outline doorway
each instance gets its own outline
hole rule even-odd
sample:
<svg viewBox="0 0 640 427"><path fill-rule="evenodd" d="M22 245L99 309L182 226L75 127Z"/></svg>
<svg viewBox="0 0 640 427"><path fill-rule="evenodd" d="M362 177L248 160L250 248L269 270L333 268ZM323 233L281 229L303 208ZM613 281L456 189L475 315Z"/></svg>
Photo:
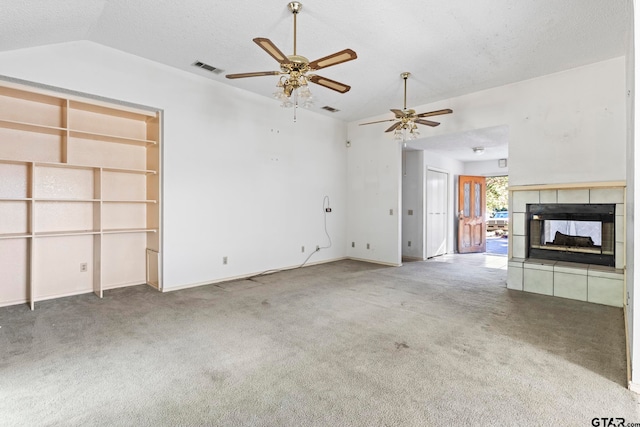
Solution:
<svg viewBox="0 0 640 427"><path fill-rule="evenodd" d="M509 233L508 231L509 227L508 196L508 176L495 176L486 178L486 193L487 231L486 254L508 256Z"/></svg>

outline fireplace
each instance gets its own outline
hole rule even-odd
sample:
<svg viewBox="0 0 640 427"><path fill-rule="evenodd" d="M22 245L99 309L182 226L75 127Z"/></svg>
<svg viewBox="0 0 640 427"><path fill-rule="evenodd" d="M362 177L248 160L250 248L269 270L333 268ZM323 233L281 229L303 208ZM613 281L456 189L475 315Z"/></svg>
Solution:
<svg viewBox="0 0 640 427"><path fill-rule="evenodd" d="M508 263L507 284L508 289L622 307L626 296L624 291L625 269L625 229L624 220L626 187L623 182L560 185L520 186L510 187L509 259Z"/></svg>
<svg viewBox="0 0 640 427"><path fill-rule="evenodd" d="M573 262L587 264L593 264L614 267L615 263L615 204L527 204L528 242L528 258Z"/></svg>

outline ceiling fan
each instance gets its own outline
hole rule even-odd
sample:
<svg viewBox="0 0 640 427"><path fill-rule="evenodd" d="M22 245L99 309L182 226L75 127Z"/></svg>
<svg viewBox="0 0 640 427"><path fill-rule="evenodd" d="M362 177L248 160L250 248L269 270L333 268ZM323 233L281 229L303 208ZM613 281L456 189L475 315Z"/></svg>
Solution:
<svg viewBox="0 0 640 427"><path fill-rule="evenodd" d="M395 109L390 110L395 114L395 118L359 124L364 125L392 121L397 121L384 132L389 132L394 131L394 139L402 141L406 139L406 131L409 131L409 139L416 139L419 135L417 124L425 125L433 127L437 126L441 123L425 119L423 118L452 113L452 109L445 109L417 114L415 110L411 109L407 109L406 103L407 95L407 80L411 73L407 72L403 72L400 77L404 79L404 101L403 110Z"/></svg>
<svg viewBox="0 0 640 427"><path fill-rule="evenodd" d="M346 49L310 62L306 57L297 54L297 42L296 38L297 26L297 15L301 10L302 4L295 1L288 3L288 8L293 14L294 31L293 44L293 55L285 55L273 42L266 38L254 38L253 41L277 61L280 65L280 71L270 71L229 74L225 76L230 79L276 75L281 75L277 87L283 89L278 91L274 95L283 102L283 106L297 105L297 97L309 100L311 95L307 85L309 81L341 93L347 93L351 87L345 84L320 76L308 73L352 60L357 58L356 52L350 49ZM296 99L294 103L289 100L293 92Z"/></svg>

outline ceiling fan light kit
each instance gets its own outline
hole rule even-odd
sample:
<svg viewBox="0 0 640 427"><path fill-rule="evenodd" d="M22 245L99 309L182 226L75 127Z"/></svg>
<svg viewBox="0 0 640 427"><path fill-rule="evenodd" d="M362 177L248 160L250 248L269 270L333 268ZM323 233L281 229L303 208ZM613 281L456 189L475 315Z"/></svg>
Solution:
<svg viewBox="0 0 640 427"><path fill-rule="evenodd" d="M264 76L280 76L273 96L280 101L283 107L294 107L294 122L296 118L295 110L299 105L309 108L314 100L308 85L310 82L341 93L347 93L351 87L340 82L312 73L318 70L353 60L357 58L356 52L348 48L313 61L297 53L297 16L302 9L302 3L294 1L288 3L288 9L293 15L293 55L285 55L270 39L258 37L252 40L280 64L280 70L231 74L226 75L226 78L233 79ZM407 109L406 105L407 95L407 80L411 73L403 72L400 77L404 80L404 104L402 110L391 109L395 116L393 119L364 123L362 125L391 121L396 121L385 132L393 132L394 140L406 143L407 139L417 139L420 135L418 124L434 127L441 123L424 119L428 117L452 113L452 109L445 109L418 114L412 109Z"/></svg>
<svg viewBox="0 0 640 427"><path fill-rule="evenodd" d="M276 75L280 76L274 97L281 101L283 107L297 107L301 103L303 107L309 107L312 103L312 94L308 87L310 82L344 94L350 90L350 86L330 79L310 73L312 72L358 58L356 52L349 48L310 62L306 57L297 54L297 16L302 9L302 4L298 2L290 2L287 7L293 15L293 55L285 55L273 42L266 38L256 38L252 40L280 64L280 71L270 71L230 74L225 76L230 79Z"/></svg>
<svg viewBox="0 0 640 427"><path fill-rule="evenodd" d="M396 109L389 110L394 113L396 118L365 123L359 125L366 125L391 121L396 121L384 132L394 132L394 141L404 142L406 147L406 139L417 139L420 135L417 124L425 125L433 127L437 126L441 123L424 119L424 117L428 117L452 113L452 109L445 109L417 114L415 110L411 109L407 109L407 80L412 73L406 72L402 72L401 77L404 81L404 102L402 110Z"/></svg>

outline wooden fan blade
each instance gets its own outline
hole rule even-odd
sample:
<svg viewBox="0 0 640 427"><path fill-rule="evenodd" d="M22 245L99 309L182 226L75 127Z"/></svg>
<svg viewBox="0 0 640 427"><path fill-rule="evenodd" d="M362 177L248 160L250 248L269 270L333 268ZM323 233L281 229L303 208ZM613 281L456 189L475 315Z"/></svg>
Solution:
<svg viewBox="0 0 640 427"><path fill-rule="evenodd" d="M403 124L401 123L403 122L399 121L398 122L394 124L386 130L385 131L385 132L389 132L393 131L397 128Z"/></svg>
<svg viewBox="0 0 640 427"><path fill-rule="evenodd" d="M398 119L399 118L404 117L405 113L401 110L397 109L393 109L389 110L392 111Z"/></svg>
<svg viewBox="0 0 640 427"><path fill-rule="evenodd" d="M367 125L372 124L385 122L397 120L395 119L386 119L388 120L383 120L370 122L358 124L361 125Z"/></svg>
<svg viewBox="0 0 640 427"><path fill-rule="evenodd" d="M254 38L253 41L264 50L277 61L281 64L287 64L291 62L287 57L287 56L283 54L275 44L266 38Z"/></svg>
<svg viewBox="0 0 640 427"><path fill-rule="evenodd" d="M256 72L246 73L230 74L226 75L226 78L231 79L262 76L277 75L281 74L281 72L277 71L267 71L263 72Z"/></svg>
<svg viewBox="0 0 640 427"><path fill-rule="evenodd" d="M440 125L440 123L428 120L420 119L415 119L414 122L416 123L425 125L433 127Z"/></svg>
<svg viewBox="0 0 640 427"><path fill-rule="evenodd" d="M316 84L321 85L328 88L341 93L345 93L349 91L351 87L347 85L341 83L327 78L315 75L309 76L309 80Z"/></svg>
<svg viewBox="0 0 640 427"><path fill-rule="evenodd" d="M309 68L313 70L317 70L349 61L357 58L356 52L350 49L345 49L345 50L338 52L316 60L309 63Z"/></svg>
<svg viewBox="0 0 640 427"><path fill-rule="evenodd" d="M417 114L417 117L427 117L445 114L449 114L453 112L451 109L441 109L443 110L439 110Z"/></svg>

